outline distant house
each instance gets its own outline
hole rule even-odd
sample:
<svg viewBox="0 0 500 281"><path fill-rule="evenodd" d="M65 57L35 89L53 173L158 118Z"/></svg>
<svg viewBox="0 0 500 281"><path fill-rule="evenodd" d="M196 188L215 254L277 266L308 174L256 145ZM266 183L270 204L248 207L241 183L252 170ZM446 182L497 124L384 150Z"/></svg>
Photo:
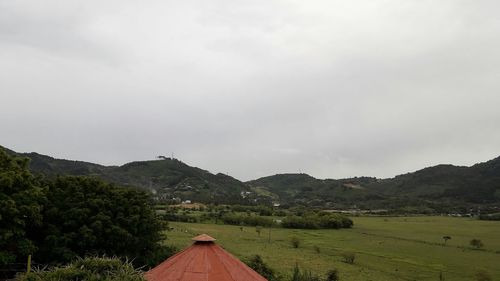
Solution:
<svg viewBox="0 0 500 281"><path fill-rule="evenodd" d="M191 200L184 200L186 201L182 201L182 204L192 204Z"/></svg>
<svg viewBox="0 0 500 281"><path fill-rule="evenodd" d="M252 192L246 191L241 191L240 194L242 198L245 198L249 196Z"/></svg>

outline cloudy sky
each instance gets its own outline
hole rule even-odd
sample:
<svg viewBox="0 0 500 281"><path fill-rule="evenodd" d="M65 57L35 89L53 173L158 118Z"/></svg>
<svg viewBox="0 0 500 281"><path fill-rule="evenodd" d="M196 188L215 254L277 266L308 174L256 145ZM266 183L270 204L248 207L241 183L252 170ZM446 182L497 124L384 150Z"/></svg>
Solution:
<svg viewBox="0 0 500 281"><path fill-rule="evenodd" d="M284 172L304 172L320 178L338 178L362 175L388 177L441 163L468 165L500 156L500 1L420 0L310 1L238 0L130 1L0 0L0 144L20 152L34 151L60 158L84 160L109 165L120 165L130 161L153 159L158 155L173 155L186 163L215 172L223 172L243 180Z"/></svg>

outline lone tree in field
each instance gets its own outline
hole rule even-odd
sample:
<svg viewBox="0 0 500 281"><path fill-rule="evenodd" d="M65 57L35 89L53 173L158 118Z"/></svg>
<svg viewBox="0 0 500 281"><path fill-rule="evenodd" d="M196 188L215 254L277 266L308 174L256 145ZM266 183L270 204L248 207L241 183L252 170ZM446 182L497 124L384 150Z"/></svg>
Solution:
<svg viewBox="0 0 500 281"><path fill-rule="evenodd" d="M479 249L483 247L484 245L481 240L477 239L472 239L470 242L470 244L471 246L477 248L475 249Z"/></svg>
<svg viewBox="0 0 500 281"><path fill-rule="evenodd" d="M447 241L451 239L451 236L444 236L442 237L444 241L444 245L446 245Z"/></svg>

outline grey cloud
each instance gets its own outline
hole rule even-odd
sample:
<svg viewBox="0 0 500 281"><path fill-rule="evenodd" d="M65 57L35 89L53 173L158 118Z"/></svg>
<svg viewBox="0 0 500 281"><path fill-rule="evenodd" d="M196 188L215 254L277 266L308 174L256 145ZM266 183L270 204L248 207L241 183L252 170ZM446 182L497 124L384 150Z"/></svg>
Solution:
<svg viewBox="0 0 500 281"><path fill-rule="evenodd" d="M118 164L172 153L190 164L218 172L226 172L242 180L281 172L306 172L318 177L342 177L366 175L385 177L439 163L471 164L498 156L500 139L498 105L500 101L498 80L500 67L499 40L500 24L496 12L500 5L495 1L312 1L222 1L153 1L146 3L130 1L46 1L42 5L31 1L0 1L0 96L3 102L0 123L6 135L1 135L2 145L22 151L31 151L107 164Z"/></svg>

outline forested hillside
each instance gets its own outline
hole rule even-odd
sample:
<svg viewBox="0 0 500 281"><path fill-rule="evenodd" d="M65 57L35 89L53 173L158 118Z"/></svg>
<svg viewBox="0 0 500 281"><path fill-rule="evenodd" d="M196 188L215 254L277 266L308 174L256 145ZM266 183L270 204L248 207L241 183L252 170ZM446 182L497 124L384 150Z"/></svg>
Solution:
<svg viewBox="0 0 500 281"><path fill-rule="evenodd" d="M327 206L335 208L349 208L354 206L366 209L378 208L389 209L405 209L409 211L465 211L469 208L476 208L480 206L488 206L497 207L500 202L500 157L495 159L469 167L462 167L450 165L439 165L387 179L380 179L363 177L337 180L328 179L324 180L316 179L304 174L282 174L261 178L247 183L254 188L267 190L277 194L289 204L301 204L317 206Z"/></svg>
<svg viewBox="0 0 500 281"><path fill-rule="evenodd" d="M158 160L133 162L120 166L104 166L86 162L57 159L35 153L17 153L9 151L11 153L31 158L30 168L32 172L49 176L62 175L80 175L95 176L122 186L129 186L150 190L158 200L171 201L190 200L196 202L212 203L265 204L277 203L287 206L303 205L322 208L339 209L359 208L364 209L396 209L410 212L435 211L441 212L454 210L464 212L470 208L479 206L498 207L500 200L500 157L492 160L469 167L464 167L449 165L439 165L387 179L379 179L371 177L357 177L346 179L317 179L306 174L281 174L265 177L247 182L243 182L223 174L213 174L205 170L190 166L176 159L164 158Z"/></svg>
<svg viewBox="0 0 500 281"><path fill-rule="evenodd" d="M190 166L177 159L163 158L157 160L132 162L121 166L105 166L86 162L58 159L36 153L19 153L6 149L10 154L27 157L31 160L29 166L31 171L36 174L42 174L50 177L60 175L77 175L94 176L119 185L145 189L152 192L157 199L162 200L179 201L189 200L199 202L226 203L233 203L245 204L254 203L257 198L254 194L242 197L241 193L249 190L248 186L240 181L224 174L213 174L205 170ZM260 201L266 201L263 196Z"/></svg>

